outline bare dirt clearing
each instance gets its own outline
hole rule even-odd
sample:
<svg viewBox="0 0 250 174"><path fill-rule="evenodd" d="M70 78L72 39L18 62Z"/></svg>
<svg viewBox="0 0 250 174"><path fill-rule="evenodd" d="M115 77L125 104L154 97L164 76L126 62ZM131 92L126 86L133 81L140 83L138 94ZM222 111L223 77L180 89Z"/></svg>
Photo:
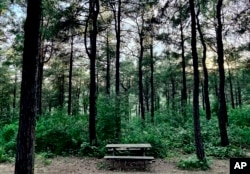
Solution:
<svg viewBox="0 0 250 174"><path fill-rule="evenodd" d="M44 159L38 158L36 159L35 172L37 174L86 174L97 173L104 174L127 173L131 173L136 174L134 173L147 174L151 173L162 174L229 174L229 160L222 160L214 159L211 170L204 171L191 171L181 170L176 167L177 159L171 159L167 160L157 159L153 162L147 165L147 169L145 171L139 170L139 166L128 167L127 171L123 171L115 170L111 170L107 169L108 163L103 159L89 158L67 157L57 157L52 159ZM2 163L0 166L0 174L13 174L14 170L14 163ZM133 169L136 168L136 170Z"/></svg>

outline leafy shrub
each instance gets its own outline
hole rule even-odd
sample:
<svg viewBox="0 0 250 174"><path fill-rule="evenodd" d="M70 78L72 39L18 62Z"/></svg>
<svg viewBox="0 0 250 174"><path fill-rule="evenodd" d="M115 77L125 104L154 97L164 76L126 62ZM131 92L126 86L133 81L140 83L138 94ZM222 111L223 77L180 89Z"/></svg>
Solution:
<svg viewBox="0 0 250 174"><path fill-rule="evenodd" d="M2 145L4 152L11 156L13 156L15 154L16 150L16 143L17 131L18 127L16 122L8 125L5 125L2 129L1 134L0 132L1 141L0 141Z"/></svg>
<svg viewBox="0 0 250 174"><path fill-rule="evenodd" d="M97 147L95 146L90 146L90 144L86 142L82 143L80 148L79 150L79 154L82 155L86 155L86 154L91 157L97 157L101 158L105 155L106 151L106 150L105 146L101 144L101 145Z"/></svg>
<svg viewBox="0 0 250 174"><path fill-rule="evenodd" d="M212 144L207 144L205 150L206 148L206 154L209 156L213 156L218 158L221 159L229 158L234 157L243 157L245 156L245 152L242 148L238 147L230 146L225 147L210 145Z"/></svg>
<svg viewBox="0 0 250 174"><path fill-rule="evenodd" d="M200 160L195 156L191 156L185 159L180 160L177 166L182 169L186 169L191 170L197 169L206 170L210 168L210 161L208 160L203 160L205 161Z"/></svg>
<svg viewBox="0 0 250 174"><path fill-rule="evenodd" d="M116 140L116 135L115 135L117 127L116 124L116 118L117 120L115 113L115 98L110 96L111 97L107 96L108 97L99 97L98 100L98 106L97 125L97 135L100 142L101 140L102 144L104 143L113 143L118 140Z"/></svg>
<svg viewBox="0 0 250 174"><path fill-rule="evenodd" d="M86 116L79 116L81 115L73 116L69 116L62 111L57 111L51 115L49 114L41 116L37 124L36 133L36 152L45 152L49 151L55 154L62 155L66 153L77 154L80 148L82 143L87 140L87 131L86 126L87 122Z"/></svg>
<svg viewBox="0 0 250 174"><path fill-rule="evenodd" d="M250 107L242 107L244 108L236 109L231 109L229 112L229 124L236 125L234 126L239 126L243 128L246 127L250 127Z"/></svg>
<svg viewBox="0 0 250 174"><path fill-rule="evenodd" d="M9 161L9 159L8 155L7 155L2 147L0 147L0 163L4 162Z"/></svg>

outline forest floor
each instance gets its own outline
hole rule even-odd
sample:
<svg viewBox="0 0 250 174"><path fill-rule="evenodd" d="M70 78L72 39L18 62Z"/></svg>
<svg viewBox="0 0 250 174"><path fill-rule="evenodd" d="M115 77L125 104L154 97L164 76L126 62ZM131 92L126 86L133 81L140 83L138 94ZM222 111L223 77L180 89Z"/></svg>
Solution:
<svg viewBox="0 0 250 174"><path fill-rule="evenodd" d="M103 174L128 173L137 174L135 173L144 174L148 174L152 173L159 174L229 174L229 160L223 160L213 159L212 162L211 169L204 171L198 171L182 170L176 167L178 160L177 158L172 158L164 160L162 159L157 159L148 164L147 163L147 168L143 171L143 165L139 162L126 164L126 169L119 170L120 168L116 162L116 169L111 170L109 166L113 166L103 159L91 158L67 157L57 157L50 159L45 159L37 156L35 167L35 174L88 174L97 173ZM13 174L14 170L14 163L0 163L0 174ZM120 163L123 165L124 167L124 163Z"/></svg>

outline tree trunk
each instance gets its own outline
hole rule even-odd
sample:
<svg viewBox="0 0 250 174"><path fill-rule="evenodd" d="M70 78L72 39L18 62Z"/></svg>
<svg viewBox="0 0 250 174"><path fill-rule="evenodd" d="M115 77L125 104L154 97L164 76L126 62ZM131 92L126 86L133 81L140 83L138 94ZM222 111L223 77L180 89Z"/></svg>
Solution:
<svg viewBox="0 0 250 174"><path fill-rule="evenodd" d="M146 78L145 81L144 95L146 110L146 112L149 112L149 89L150 91L149 86L150 88L148 78Z"/></svg>
<svg viewBox="0 0 250 174"><path fill-rule="evenodd" d="M240 108L242 105L242 101L241 92L241 88L238 80L237 83L237 87L238 99L238 103Z"/></svg>
<svg viewBox="0 0 250 174"><path fill-rule="evenodd" d="M43 69L44 65L43 61L43 57L40 57L43 55L39 56L38 69L38 82L37 95L37 99L38 99L37 103L38 107L37 105L38 112L37 110L38 116L42 114L42 91L43 75Z"/></svg>
<svg viewBox="0 0 250 174"><path fill-rule="evenodd" d="M205 109L205 103L204 90L204 86L202 82L199 84L201 84L201 88L202 100L202 105L204 111Z"/></svg>
<svg viewBox="0 0 250 174"><path fill-rule="evenodd" d="M35 131L37 111L37 100L36 96L37 92L37 82L38 60L38 46L40 22L41 12L41 0L28 0L27 9L27 14L26 21L24 27L24 39L23 62L21 90L20 108L19 125L17 140L17 147L15 167L15 174L34 174L34 157Z"/></svg>
<svg viewBox="0 0 250 174"><path fill-rule="evenodd" d="M110 95L110 52L109 43L108 32L107 30L106 43L107 44L106 47L107 47L106 52L106 57L107 55L106 60L107 67L106 70L106 94L109 95Z"/></svg>
<svg viewBox="0 0 250 174"><path fill-rule="evenodd" d="M197 16L196 14L197 24L197 28L200 36L201 42L203 48L202 61L203 72L204 78L203 84L204 84L203 88L204 94L205 108L206 112L206 116L207 120L210 120L211 118L211 109L210 105L209 92L208 87L209 89L208 78L208 73L206 65L206 53L207 49L203 34L201 28L198 15L199 14L199 10Z"/></svg>
<svg viewBox="0 0 250 174"><path fill-rule="evenodd" d="M142 64L144 49L144 41L143 28L142 30L139 34L140 40L140 52L138 65L139 79L139 97L140 111L142 120L145 121L145 111L144 107L143 94L143 79L142 68Z"/></svg>
<svg viewBox="0 0 250 174"><path fill-rule="evenodd" d="M97 112L96 105L96 97L97 99L96 92L96 74L95 70L96 66L96 59L97 45L96 47L98 29L97 24L97 20L99 12L99 0L92 0L94 1L89 1L89 15L87 20L86 23L84 35L84 43L87 54L90 60L90 82L89 89L90 87L89 100L89 135L90 145L92 146L96 146L97 144L96 129L96 116ZM91 25L89 33L90 35L90 52L87 43L87 32L89 24Z"/></svg>
<svg viewBox="0 0 250 174"><path fill-rule="evenodd" d="M199 111L199 81L198 58L196 44L196 28L195 9L193 0L189 0L190 5L191 17L191 25L192 39L191 43L192 49L193 65L194 77L194 82L193 101L193 110L194 128L195 140L196 152L197 158L200 160L205 161L205 155L204 148L202 140L200 124Z"/></svg>
<svg viewBox="0 0 250 174"><path fill-rule="evenodd" d="M175 104L175 96L176 90L175 92L176 88L175 85L175 81L174 77L171 77L172 93L172 108L175 112L176 111Z"/></svg>
<svg viewBox="0 0 250 174"><path fill-rule="evenodd" d="M186 70L185 72L186 66L186 62L184 52L185 54L184 45L184 40L183 29L183 25L181 21L181 49L182 65L182 86L183 84L182 88L181 95L182 113L184 118L186 117L186 110L187 98L187 94L186 77Z"/></svg>
<svg viewBox="0 0 250 174"><path fill-rule="evenodd" d="M15 72L15 78L14 83L13 96L13 106L12 106L14 111L16 111L16 105L17 91L17 72Z"/></svg>
<svg viewBox="0 0 250 174"><path fill-rule="evenodd" d="M71 43L70 41L71 49L70 55L69 68L69 82L68 97L68 115L71 115L72 113L72 77L73 61L73 47L74 41L73 43L74 38L72 32L71 34Z"/></svg>
<svg viewBox="0 0 250 174"><path fill-rule="evenodd" d="M59 107L61 110L64 106L64 83L65 83L64 79L65 77L63 73L62 76L61 74L58 80L59 80Z"/></svg>
<svg viewBox="0 0 250 174"><path fill-rule="evenodd" d="M219 121L219 126L221 138L221 144L222 146L226 146L230 144L229 143L227 132L227 126L228 120L226 104L224 88L225 84L225 80L224 61L224 54L222 36L222 28L221 15L221 11L223 0L218 0L217 7L216 6L217 12L216 10L217 24L216 34L217 42L217 48L218 62L220 82L219 83L219 113L218 117Z"/></svg>
<svg viewBox="0 0 250 174"><path fill-rule="evenodd" d="M120 108L120 54L121 34L120 24L121 22L121 0L118 0L117 3L118 7L117 14L116 13L116 9L113 9L115 22L116 42L117 40L116 47L116 71L115 75L116 79L115 83L116 99L116 113L115 111L116 117L116 137L119 141L121 134L121 125Z"/></svg>
<svg viewBox="0 0 250 174"><path fill-rule="evenodd" d="M235 109L234 95L233 88L232 77L231 72L229 67L228 72L228 78L230 87L230 91L231 103L232 108Z"/></svg>
<svg viewBox="0 0 250 174"><path fill-rule="evenodd" d="M154 95L155 97L154 92L154 64L153 49L153 36L151 36L150 52L150 59L151 57L150 62L150 78L151 94L151 121L153 124L154 120L154 109L155 111L154 104L154 97L155 99Z"/></svg>

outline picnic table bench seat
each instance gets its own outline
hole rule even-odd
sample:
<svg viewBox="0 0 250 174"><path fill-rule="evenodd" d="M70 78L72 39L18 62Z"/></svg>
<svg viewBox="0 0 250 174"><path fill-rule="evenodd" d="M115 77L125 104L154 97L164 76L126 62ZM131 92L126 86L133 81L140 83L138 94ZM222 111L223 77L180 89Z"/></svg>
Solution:
<svg viewBox="0 0 250 174"><path fill-rule="evenodd" d="M154 160L154 157L152 156L104 156L104 159L124 159L139 160Z"/></svg>

